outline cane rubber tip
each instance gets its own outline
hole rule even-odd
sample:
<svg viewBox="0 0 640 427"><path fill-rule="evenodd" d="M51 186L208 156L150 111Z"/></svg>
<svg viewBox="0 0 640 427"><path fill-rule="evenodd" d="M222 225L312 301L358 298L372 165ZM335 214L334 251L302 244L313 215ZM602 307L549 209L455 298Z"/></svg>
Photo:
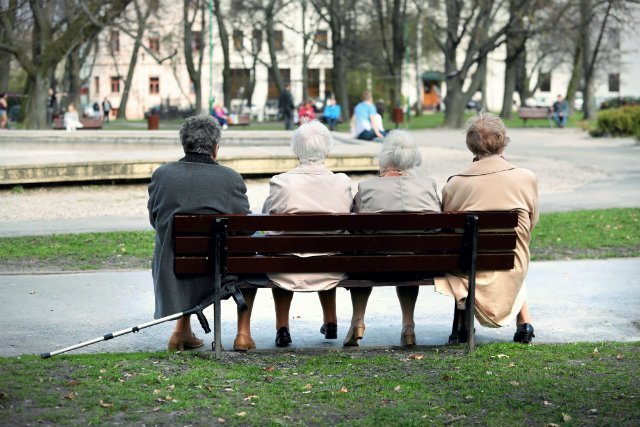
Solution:
<svg viewBox="0 0 640 427"><path fill-rule="evenodd" d="M44 359L50 358L51 356L51 354L49 353L42 353L40 356Z"/></svg>

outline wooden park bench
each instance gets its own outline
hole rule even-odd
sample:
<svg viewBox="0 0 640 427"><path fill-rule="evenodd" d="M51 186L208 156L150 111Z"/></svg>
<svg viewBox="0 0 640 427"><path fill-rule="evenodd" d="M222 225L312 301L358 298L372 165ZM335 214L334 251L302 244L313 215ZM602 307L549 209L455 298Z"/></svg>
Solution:
<svg viewBox="0 0 640 427"><path fill-rule="evenodd" d="M246 126L250 125L251 121L251 118L249 114L230 114L226 117L228 117L228 125L231 126Z"/></svg>
<svg viewBox="0 0 640 427"><path fill-rule="evenodd" d="M82 128L78 128L77 130L98 129L102 129L103 123L101 118L86 118L84 117L79 119L83 126ZM62 130L66 129L64 122L64 116L60 116L55 118L53 122L53 129L58 130Z"/></svg>
<svg viewBox="0 0 640 427"><path fill-rule="evenodd" d="M519 107L518 112L519 118L523 120L525 128L528 119L547 119L550 128L552 124L551 119L552 112L550 107Z"/></svg>
<svg viewBox="0 0 640 427"><path fill-rule="evenodd" d="M215 354L219 356L221 349L221 322L220 301L222 276L228 274L289 272L293 273L342 271L349 274L349 279L339 283L338 287L399 286L433 285L433 278L442 275L444 271L460 271L469 275L469 291L465 311L455 310L450 344L466 342L470 352L475 346L474 329L475 274L479 270L508 270L513 268L518 216L516 211L492 212L312 214L245 215L179 214L174 216L174 237L175 248L174 271L177 276L211 275L214 289L214 332ZM308 234L312 232L330 232L336 230L348 230L349 234ZM283 231L288 234L268 235L261 233L247 235L256 231ZM292 255L300 252L334 254L303 257Z"/></svg>

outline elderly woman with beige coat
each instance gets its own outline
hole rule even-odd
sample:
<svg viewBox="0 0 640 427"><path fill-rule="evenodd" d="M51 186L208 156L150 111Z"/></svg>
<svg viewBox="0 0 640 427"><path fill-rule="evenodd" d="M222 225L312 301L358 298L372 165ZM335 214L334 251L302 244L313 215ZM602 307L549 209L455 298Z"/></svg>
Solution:
<svg viewBox="0 0 640 427"><path fill-rule="evenodd" d="M268 214L289 213L349 213L352 202L351 181L344 173L335 174L325 167L325 160L330 151L333 141L331 134L327 128L319 122L311 121L300 126L294 133L291 145L293 151L300 161L299 166L285 173L274 176L270 181L270 193L263 206L263 212ZM269 279L277 285L273 290L276 314L276 346L285 347L292 342L289 327L289 311L293 296L293 291L317 291L323 311L323 324L319 331L328 339L337 339L336 285L346 277L342 272L330 273L280 274L269 273ZM314 254L296 254L300 256L311 256Z"/></svg>
<svg viewBox="0 0 640 427"><path fill-rule="evenodd" d="M530 259L529 246L532 230L538 220L538 190L536 177L531 171L514 166L505 160L503 153L508 141L505 125L498 116L488 113L481 113L467 122L466 144L474 156L473 162L464 170L448 179L442 193L443 211L475 211L514 210L518 212L519 222L516 231L517 237L515 263L514 269L506 271L481 271L476 275L476 317L483 326L500 327L507 325L516 317L517 329L513 340L517 342L529 343L535 335L527 305L525 281ZM459 309L463 309L468 291L468 282L466 276L452 272L434 282L436 291L454 297Z"/></svg>

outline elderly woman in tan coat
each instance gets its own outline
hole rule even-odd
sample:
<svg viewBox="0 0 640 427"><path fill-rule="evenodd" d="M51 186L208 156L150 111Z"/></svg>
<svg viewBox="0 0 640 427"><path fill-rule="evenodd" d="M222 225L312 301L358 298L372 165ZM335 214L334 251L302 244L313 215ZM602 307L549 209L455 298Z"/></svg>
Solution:
<svg viewBox="0 0 640 427"><path fill-rule="evenodd" d="M381 152L379 158L380 176L369 179L359 183L358 191L354 198L353 212L409 212L432 211L439 212L441 208L436 185L434 179L416 171L422 160L421 154L412 137L407 131L393 130L384 138ZM407 347L416 345L414 317L414 313L419 287L397 287L396 289L402 312L402 329L400 339L401 345ZM353 310L350 329L344 341L344 346L359 346L358 341L363 338L365 328L364 319L366 307L372 288L350 288Z"/></svg>
<svg viewBox="0 0 640 427"><path fill-rule="evenodd" d="M333 142L331 134L327 128L319 122L311 121L300 126L294 133L291 144L293 151L300 161L299 166L285 173L274 176L270 181L270 193L263 206L263 212L268 214L287 213L349 213L352 202L351 181L344 173L334 174L324 164ZM284 347L292 342L289 329L289 311L293 296L293 291L318 291L319 297L323 312L323 324L320 331L327 339L337 339L336 286L346 276L342 273L275 274L270 272L269 279L277 285L273 290L276 314L276 346ZM297 254L305 257L313 254Z"/></svg>
<svg viewBox="0 0 640 427"><path fill-rule="evenodd" d="M503 152L508 142L505 125L498 116L488 113L481 113L467 122L466 144L474 156L473 163L461 172L449 178L442 192L443 211L473 211L514 210L518 212L519 222L516 231L517 236L515 266L511 271L479 271L476 278L476 317L483 326L500 327L507 325L516 317L517 329L513 339L517 342L529 343L535 335L526 300L526 290L524 282L530 261L529 244L532 230L538 220L538 191L536 178L531 171L514 166L504 159ZM448 272L445 277L435 279L435 291L455 297L459 309L463 309L468 290L468 282L465 276Z"/></svg>

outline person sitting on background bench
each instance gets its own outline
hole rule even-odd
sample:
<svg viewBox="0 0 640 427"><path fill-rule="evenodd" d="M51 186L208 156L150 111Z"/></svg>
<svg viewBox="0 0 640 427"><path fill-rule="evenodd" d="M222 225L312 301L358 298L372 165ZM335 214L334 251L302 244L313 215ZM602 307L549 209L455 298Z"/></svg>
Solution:
<svg viewBox="0 0 640 427"><path fill-rule="evenodd" d="M421 164L422 159L421 154L410 133L400 130L391 130L384 139L379 159L380 167L380 176L359 183L353 206L353 212L411 212L430 211L439 212L441 208L436 185L433 179L418 172L416 168ZM407 347L416 345L414 317L414 311L419 289L418 285L410 287L396 287L402 313L401 345ZM344 346L359 346L358 340L362 339L365 329L364 318L366 307L372 288L350 288L353 310L350 329L344 341Z"/></svg>
<svg viewBox="0 0 640 427"><path fill-rule="evenodd" d="M84 127L79 118L78 112L73 104L69 104L67 112L64 115L64 123L66 131L74 131L79 128L83 128Z"/></svg>
<svg viewBox="0 0 640 427"><path fill-rule="evenodd" d="M186 156L176 162L172 162L159 167L153 174L148 188L149 194L148 208L150 222L156 232L152 270L155 298L155 319L187 310L206 300L213 292L213 281L211 276L185 277L176 277L173 264L174 252L172 241L174 215L178 213L207 214L250 214L249 204L243 179L237 172L216 162L221 134L220 124L210 115L204 114L187 118L178 133ZM250 318L256 289L242 290L249 310L238 313L238 329L233 349L242 351L255 348L250 331ZM168 343L168 350L181 350L200 347L204 343L193 334L189 315L177 320L174 331ZM223 284L235 281L236 277L228 275Z"/></svg>
<svg viewBox="0 0 640 427"><path fill-rule="evenodd" d="M530 259L529 246L532 230L538 220L538 189L536 177L531 171L511 165L501 156L509 140L506 134L506 127L499 117L491 113L481 112L467 122L466 139L467 146L474 156L473 163L463 171L449 178L442 192L443 211L490 211L517 210L519 219L516 230L517 240L516 246L515 267L507 271L479 271L476 277L475 316L482 325L490 327L503 327L516 318L517 329L513 341L529 344L534 336L534 329L532 325L526 298L525 278L527 273ZM435 291L455 298L458 309L463 310L468 291L467 275L452 272L443 277L435 279Z"/></svg>
<svg viewBox="0 0 640 427"><path fill-rule="evenodd" d="M557 101L553 103L552 108L554 121L559 128L564 128L567 124L569 113L569 106L566 100L563 99L562 95L557 95Z"/></svg>
<svg viewBox="0 0 640 427"><path fill-rule="evenodd" d="M343 173L333 174L325 165L325 160L330 151L333 141L330 131L317 120L302 124L294 133L291 144L293 151L300 161L299 166L287 172L274 176L270 181L270 193L263 206L263 213L271 214L288 213L349 213L352 203L351 180ZM292 341L289 329L289 313L294 291L317 291L323 311L323 324L320 331L327 339L337 339L336 285L347 276L341 272L329 273L283 274L268 273L269 278L278 286L273 291L276 315L276 346L285 347Z"/></svg>

